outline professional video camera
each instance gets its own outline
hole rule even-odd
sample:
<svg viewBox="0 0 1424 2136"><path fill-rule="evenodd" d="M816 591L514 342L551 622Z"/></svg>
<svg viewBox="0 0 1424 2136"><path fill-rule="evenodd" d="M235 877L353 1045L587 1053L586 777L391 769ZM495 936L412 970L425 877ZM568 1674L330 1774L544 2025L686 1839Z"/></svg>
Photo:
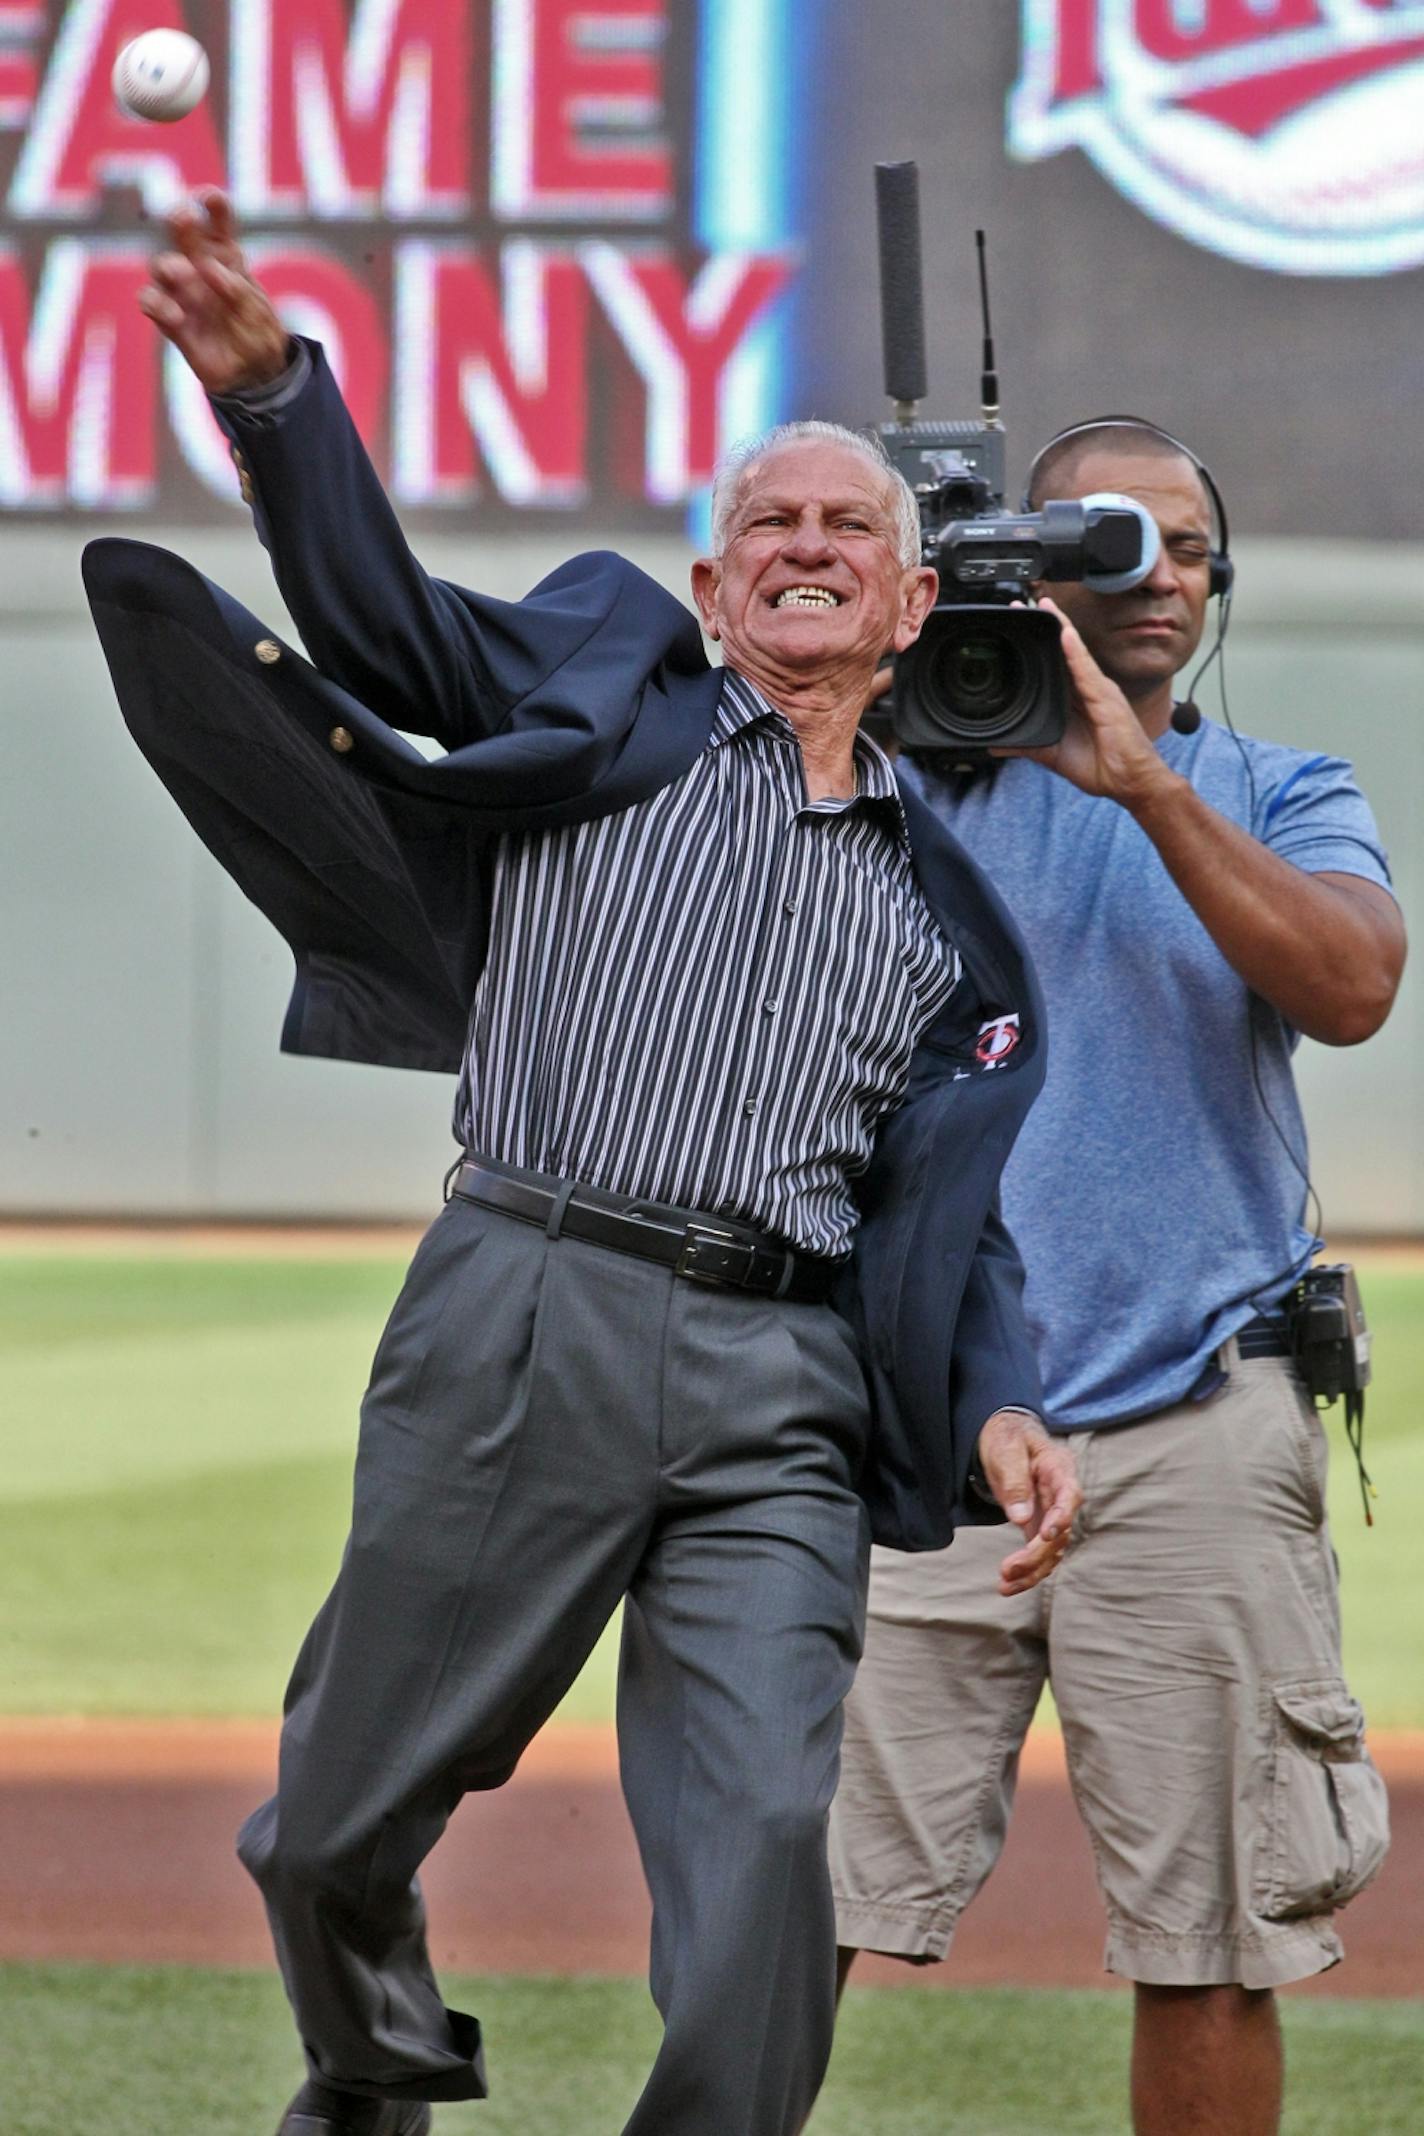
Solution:
<svg viewBox="0 0 1424 2136"><path fill-rule="evenodd" d="M874 431L891 461L910 484L919 504L923 560L940 574L939 598L916 644L896 660L891 726L904 747L948 753L954 762L976 764L991 747L1044 747L1064 733L1070 699L1057 620L1027 604L1035 581L1081 580L1102 592L1123 592L1149 576L1160 542L1154 519L1137 501L1109 494L1045 503L1041 510L1005 514L1004 447L987 296L983 233L977 233L983 324L982 423L922 421L915 412L926 391L917 165L876 165L883 339L887 393L896 404L895 418Z"/></svg>

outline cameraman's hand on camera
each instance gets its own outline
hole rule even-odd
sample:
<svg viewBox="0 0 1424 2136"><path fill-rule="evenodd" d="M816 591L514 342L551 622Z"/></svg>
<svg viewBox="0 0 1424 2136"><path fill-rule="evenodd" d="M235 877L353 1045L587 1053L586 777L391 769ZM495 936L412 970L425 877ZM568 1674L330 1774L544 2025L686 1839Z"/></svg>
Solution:
<svg viewBox="0 0 1424 2136"><path fill-rule="evenodd" d="M1107 677L1090 654L1076 628L1050 598L1042 596L1037 605L1058 619L1071 691L1071 706L1063 740L1052 747L1032 750L993 750L994 756L1025 756L1048 767L1088 794L1109 798L1131 809L1165 776L1171 776L1118 685Z"/></svg>
<svg viewBox="0 0 1424 2136"><path fill-rule="evenodd" d="M1083 1499L1071 1450L1063 1439L1051 1436L1037 1418L1017 1410L997 1410L980 1431L977 1449L978 1460L993 1496L1007 1516L1024 1534L1024 1545L1001 1561L999 1592L1008 1597L1026 1592L1053 1573L1069 1544L1074 1519Z"/></svg>
<svg viewBox="0 0 1424 2136"><path fill-rule="evenodd" d="M273 382L289 366L290 338L267 294L246 268L231 202L224 193L211 187L174 212L167 223L170 248L150 262L150 280L139 295L140 308L178 349L207 392L220 395Z"/></svg>

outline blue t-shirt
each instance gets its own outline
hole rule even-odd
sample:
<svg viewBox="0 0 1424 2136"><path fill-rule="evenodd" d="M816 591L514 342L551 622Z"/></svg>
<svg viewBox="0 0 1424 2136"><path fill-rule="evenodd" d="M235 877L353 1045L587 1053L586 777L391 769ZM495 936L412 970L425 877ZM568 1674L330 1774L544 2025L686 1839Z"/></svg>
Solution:
<svg viewBox="0 0 1424 2136"><path fill-rule="evenodd" d="M988 774L938 776L912 764L901 767L999 889L1022 928L1042 980L1049 1010L1048 1077L1004 1172L1003 1209L1026 1265L1026 1308L1042 1365L1050 1422L1061 1430L1122 1423L1185 1398L1221 1342L1283 1296L1318 1244L1304 1225L1304 1179L1265 1112L1267 1106L1303 1169L1307 1144L1290 1062L1298 1034L1236 975L1178 890L1145 832L1114 802L1085 795L1043 766L1007 759ZM1158 751L1207 803L1304 871L1347 873L1389 888L1388 865L1371 812L1345 762L1246 737L1243 751L1224 727L1205 719L1193 736L1167 731Z"/></svg>

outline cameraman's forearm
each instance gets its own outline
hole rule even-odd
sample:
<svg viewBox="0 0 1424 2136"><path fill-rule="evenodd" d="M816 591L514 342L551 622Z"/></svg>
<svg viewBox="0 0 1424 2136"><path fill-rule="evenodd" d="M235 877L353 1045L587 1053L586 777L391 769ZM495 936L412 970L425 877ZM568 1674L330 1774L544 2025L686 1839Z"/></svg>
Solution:
<svg viewBox="0 0 1424 2136"><path fill-rule="evenodd" d="M1336 879L1304 873L1212 808L1183 779L1159 762L1153 775L1121 801L1155 845L1167 869L1219 949L1243 980L1303 1033L1328 1044L1358 1044L1379 1028L1391 1007L1404 959L1403 928L1391 899L1362 882L1356 891Z"/></svg>

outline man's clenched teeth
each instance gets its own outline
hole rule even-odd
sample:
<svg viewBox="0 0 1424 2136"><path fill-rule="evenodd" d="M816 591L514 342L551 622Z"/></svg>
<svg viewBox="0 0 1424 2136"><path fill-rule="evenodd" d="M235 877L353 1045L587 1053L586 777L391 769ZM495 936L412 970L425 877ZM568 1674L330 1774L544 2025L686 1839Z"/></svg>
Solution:
<svg viewBox="0 0 1424 2136"><path fill-rule="evenodd" d="M840 605L840 597L828 588L810 585L789 587L777 596L773 604L776 608L794 606L831 608Z"/></svg>

